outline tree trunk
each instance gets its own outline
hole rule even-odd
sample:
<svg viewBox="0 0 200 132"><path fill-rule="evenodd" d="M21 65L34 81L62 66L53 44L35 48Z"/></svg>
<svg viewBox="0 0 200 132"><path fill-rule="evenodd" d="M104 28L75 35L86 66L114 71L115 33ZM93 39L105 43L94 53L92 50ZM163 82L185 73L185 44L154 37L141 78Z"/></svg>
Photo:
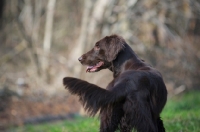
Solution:
<svg viewBox="0 0 200 132"><path fill-rule="evenodd" d="M49 82L50 80L49 67L50 69L49 64L49 59L50 59L49 57L51 45L52 34L53 20L54 15L54 11L56 0L50 0L48 1L47 10L46 18L45 31L44 37L43 48L44 54L42 62L42 67L45 77L46 81Z"/></svg>
<svg viewBox="0 0 200 132"><path fill-rule="evenodd" d="M93 8L93 12L90 20L88 26L88 40L87 42L88 46L84 48L88 49L86 48L93 46L95 36L97 35L95 31L97 31L94 29L98 29L97 27L100 23L102 20L104 13L106 7L109 2L106 0L98 0L95 4Z"/></svg>
<svg viewBox="0 0 200 132"><path fill-rule="evenodd" d="M84 9L82 17L81 27L81 31L79 35L78 41L76 45L77 46L74 46L72 51L69 56L69 58L71 62L69 65L70 69L72 69L72 70L74 74L74 76L79 78L81 74L81 66L78 61L78 57L82 55L83 54L85 50L84 50L86 45L87 31L87 29L89 18L90 13L92 5L92 1L90 0L85 0L84 3Z"/></svg>
<svg viewBox="0 0 200 132"><path fill-rule="evenodd" d="M26 40L28 45L28 49L30 52L30 57L33 64L35 65L37 73L40 77L41 73L41 66L39 60L38 54L36 48L36 46L34 44L34 39L32 37L34 27L33 26L33 12L32 14L33 7L30 0L26 0L23 6L20 5L21 4L19 0L19 5L18 4L20 11L21 11L19 15L18 22L19 30L20 30L22 34L24 39ZM39 32L34 31L37 33Z"/></svg>

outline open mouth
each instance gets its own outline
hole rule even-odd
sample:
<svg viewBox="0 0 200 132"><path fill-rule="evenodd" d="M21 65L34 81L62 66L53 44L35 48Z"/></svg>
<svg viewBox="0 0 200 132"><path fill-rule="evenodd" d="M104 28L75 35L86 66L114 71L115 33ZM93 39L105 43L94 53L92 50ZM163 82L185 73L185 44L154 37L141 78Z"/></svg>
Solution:
<svg viewBox="0 0 200 132"><path fill-rule="evenodd" d="M91 66L87 66L86 72L93 72L98 71L96 70L104 64L105 63L101 61L96 64L97 65Z"/></svg>

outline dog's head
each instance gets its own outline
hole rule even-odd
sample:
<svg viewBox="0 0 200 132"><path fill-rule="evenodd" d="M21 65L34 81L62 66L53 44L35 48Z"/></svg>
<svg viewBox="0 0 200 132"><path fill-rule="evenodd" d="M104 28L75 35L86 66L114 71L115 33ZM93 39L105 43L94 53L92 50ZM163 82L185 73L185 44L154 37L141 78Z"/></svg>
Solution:
<svg viewBox="0 0 200 132"><path fill-rule="evenodd" d="M123 48L125 43L126 43L124 39L122 37L115 35L110 35L112 36L107 36L97 42L96 43L94 47L89 51L81 56L78 60L84 65L87 65L87 69L86 72L96 72L102 70L100 69L105 69L110 67L111 66L111 62L116 59L116 58L118 54Z"/></svg>

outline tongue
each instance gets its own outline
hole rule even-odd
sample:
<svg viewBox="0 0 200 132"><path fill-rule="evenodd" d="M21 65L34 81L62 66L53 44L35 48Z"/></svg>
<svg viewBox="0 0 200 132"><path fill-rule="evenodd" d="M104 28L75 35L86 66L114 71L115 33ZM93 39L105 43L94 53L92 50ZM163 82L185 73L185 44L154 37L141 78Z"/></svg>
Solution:
<svg viewBox="0 0 200 132"><path fill-rule="evenodd" d="M88 66L86 70L86 72L92 72L96 70L97 68L97 66Z"/></svg>
<svg viewBox="0 0 200 132"><path fill-rule="evenodd" d="M104 62L100 62L98 63L94 66L88 66L86 70L86 72L92 72L96 71L98 67L100 67L103 63Z"/></svg>

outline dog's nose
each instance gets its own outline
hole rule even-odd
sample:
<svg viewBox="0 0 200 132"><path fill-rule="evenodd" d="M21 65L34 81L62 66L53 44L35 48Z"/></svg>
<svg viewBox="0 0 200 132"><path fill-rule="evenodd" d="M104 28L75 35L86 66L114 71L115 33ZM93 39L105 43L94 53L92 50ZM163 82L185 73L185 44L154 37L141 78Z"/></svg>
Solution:
<svg viewBox="0 0 200 132"><path fill-rule="evenodd" d="M77 59L80 61L84 58L82 56Z"/></svg>

